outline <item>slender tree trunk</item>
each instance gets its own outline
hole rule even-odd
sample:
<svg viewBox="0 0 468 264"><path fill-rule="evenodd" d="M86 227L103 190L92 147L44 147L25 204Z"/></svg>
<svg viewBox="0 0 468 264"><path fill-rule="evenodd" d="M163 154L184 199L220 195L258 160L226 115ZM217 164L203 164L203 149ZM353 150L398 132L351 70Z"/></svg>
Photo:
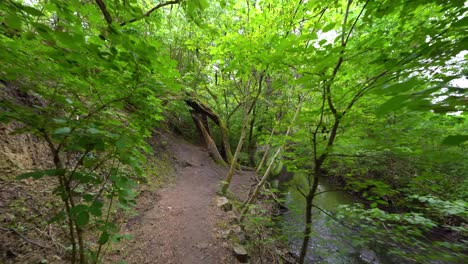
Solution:
<svg viewBox="0 0 468 264"><path fill-rule="evenodd" d="M313 200L315 196L321 176L322 171L321 169L324 162L327 158L336 138L341 119L340 115L334 114L335 121L330 132L330 135L326 147L325 152L323 153L317 158L316 154L314 154L314 179L312 186L309 191L306 197L305 195L306 202L305 221L304 236L300 254L299 264L304 264L306 254L308 249L308 245L310 240L310 236L312 220L312 212ZM316 138L318 129L317 128L313 136L314 148L314 153L316 153L317 149L317 138Z"/></svg>
<svg viewBox="0 0 468 264"><path fill-rule="evenodd" d="M240 137L232 160L230 166L226 179L223 184L223 186L221 192L222 195L226 195L227 191L232 180L233 175L236 168L237 164L238 157L242 149L243 144L246 136L247 125L250 117L250 115L248 112L247 105L246 107L245 115L244 119Z"/></svg>
<svg viewBox="0 0 468 264"><path fill-rule="evenodd" d="M74 232L74 223L71 217L71 207L69 201L67 197L62 197L62 199L65 204L65 211L67 215L67 224L69 229L69 233L71 245L72 246L71 261L72 264L76 263L77 248L76 247L76 240ZM61 187L65 189L64 181L63 177L59 175L59 179Z"/></svg>
<svg viewBox="0 0 468 264"><path fill-rule="evenodd" d="M256 142L253 133L255 124L256 114L256 106L253 111L253 116L251 119L249 127L249 133L247 149L248 154L249 158L249 166L254 167L255 167L255 160L256 146Z"/></svg>
<svg viewBox="0 0 468 264"><path fill-rule="evenodd" d="M206 115L201 115L201 120L203 125L206 130L206 132L209 133L207 134L211 136L211 134L209 126L208 119Z"/></svg>
<svg viewBox="0 0 468 264"><path fill-rule="evenodd" d="M229 134L229 130L226 125L225 122L220 119L219 118L219 122L217 125L219 126L220 130L222 144L224 151L226 160L228 164L232 164L231 163L233 159L233 155L231 150Z"/></svg>
<svg viewBox="0 0 468 264"><path fill-rule="evenodd" d="M259 173L263 166L268 156L269 152L271 148L271 143L275 130L275 128L272 128L272 131L270 135L269 140L262 158L258 166L257 165L256 173Z"/></svg>
<svg viewBox="0 0 468 264"><path fill-rule="evenodd" d="M312 187L309 191L308 195L305 197L306 201L305 216L305 225L303 235L303 240L300 253L299 260L298 264L303 264L307 253L310 240L310 236L312 227L312 210L314 197L318 187L319 182L321 175L321 164L315 164L314 173L314 181Z"/></svg>
<svg viewBox="0 0 468 264"><path fill-rule="evenodd" d="M248 210L248 205L254 202L260 190L267 181L272 168L277 158L281 152L284 145L286 143L283 143L283 145L279 146L277 150L269 163L268 167L259 183L256 186L254 190L247 200L242 204L241 209L240 221L242 222L243 219ZM288 137L301 109L303 99L301 97L298 107L297 107L292 120L285 134L285 138L287 138Z"/></svg>
<svg viewBox="0 0 468 264"><path fill-rule="evenodd" d="M260 190L266 182L274 165L274 163L276 159L281 152L282 147L279 147L271 160L268 167L259 183L256 186L254 190L246 201L242 204L241 209L241 213L239 219L240 222L242 222L248 210L248 205L254 202L254 201L258 195Z"/></svg>
<svg viewBox="0 0 468 264"><path fill-rule="evenodd" d="M233 158L231 162L229 171L223 185L221 192L222 195L226 195L228 189L232 179L235 169L237 166L238 155L239 155L242 149L246 135L247 129L252 111L256 105L258 99L262 91L262 85L264 76L263 72L260 76L258 83L258 88L257 92L255 96L252 100L250 104L246 102L244 105L244 116L243 125L241 130L241 134ZM250 79L247 85L245 94L250 95Z"/></svg>
<svg viewBox="0 0 468 264"><path fill-rule="evenodd" d="M80 264L84 264L88 262L87 261L85 254L84 235L83 229L78 225L77 220L73 220L74 224L78 241L79 251L78 249L79 254ZM75 206L75 201L73 198L73 193L71 185L72 183L73 177L72 179L74 171L69 175L68 179L64 176L65 189L68 200L71 207L72 208L76 207Z"/></svg>
<svg viewBox="0 0 468 264"><path fill-rule="evenodd" d="M75 235L75 228L73 219L71 217L71 209L72 207L69 200L69 195L71 194L65 192L61 197L65 205L65 211L67 215L67 222L70 242L72 247L71 258L71 262L72 264L76 263L77 251L77 245ZM45 131L41 131L45 140L48 144L50 150L53 157L53 161L56 169L62 171L64 167L60 158L60 153L59 149L55 147L47 133ZM58 175L59 183L60 187L64 190L66 190L67 181L64 173L59 173Z"/></svg>

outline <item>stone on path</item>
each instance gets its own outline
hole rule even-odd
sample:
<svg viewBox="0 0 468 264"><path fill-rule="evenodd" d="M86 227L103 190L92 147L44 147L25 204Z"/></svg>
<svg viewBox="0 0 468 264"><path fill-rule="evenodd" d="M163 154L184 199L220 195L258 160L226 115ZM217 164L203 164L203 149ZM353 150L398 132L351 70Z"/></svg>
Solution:
<svg viewBox="0 0 468 264"><path fill-rule="evenodd" d="M216 202L217 206L218 207L225 211L231 211L232 209L232 205L226 197L218 197Z"/></svg>
<svg viewBox="0 0 468 264"><path fill-rule="evenodd" d="M233 247L234 254L235 254L237 259L242 263L247 263L248 261L248 254L246 250L243 246L239 244L235 244Z"/></svg>

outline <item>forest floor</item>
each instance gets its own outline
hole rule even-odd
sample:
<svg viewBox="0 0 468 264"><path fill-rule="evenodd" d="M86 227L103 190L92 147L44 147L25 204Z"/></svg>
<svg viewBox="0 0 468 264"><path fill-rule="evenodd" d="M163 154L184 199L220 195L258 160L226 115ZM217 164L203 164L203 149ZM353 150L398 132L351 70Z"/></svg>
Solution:
<svg viewBox="0 0 468 264"><path fill-rule="evenodd" d="M237 263L232 251L230 243L226 236L221 236L229 224L229 219L226 213L216 206L215 202L220 185L226 174L228 168L214 162L204 148L192 144L182 139L171 136L163 135L163 139L167 142L166 148L173 161L175 176L174 183L152 193L143 193L138 200L137 209L138 215L130 219L124 226L123 233L132 236L133 238L114 247L114 251L108 261L114 263L118 260L122 260L128 263L162 263L166 264L227 263ZM253 172L243 171L234 176L231 189L241 199L246 196L245 190L249 190L253 176Z"/></svg>

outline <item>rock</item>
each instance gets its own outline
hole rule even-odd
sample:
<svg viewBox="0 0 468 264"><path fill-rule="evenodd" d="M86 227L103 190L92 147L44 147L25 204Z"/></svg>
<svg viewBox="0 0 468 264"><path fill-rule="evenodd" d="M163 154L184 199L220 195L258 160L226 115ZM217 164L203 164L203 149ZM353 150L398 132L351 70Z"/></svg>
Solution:
<svg viewBox="0 0 468 264"><path fill-rule="evenodd" d="M220 237L224 239L227 239L231 233L233 231L229 230L222 230L220 233Z"/></svg>
<svg viewBox="0 0 468 264"><path fill-rule="evenodd" d="M196 246L200 249L205 249L209 247L210 245L210 244L206 242L202 242L200 243Z"/></svg>
<svg viewBox="0 0 468 264"><path fill-rule="evenodd" d="M374 264L380 264L380 262L375 252L369 249L362 249L360 252L360 257L365 263Z"/></svg>
<svg viewBox="0 0 468 264"><path fill-rule="evenodd" d="M239 244L235 244L233 247L233 250L236 257L241 263L247 263L248 259L248 254L246 250L243 246Z"/></svg>
<svg viewBox="0 0 468 264"><path fill-rule="evenodd" d="M217 206L218 207L225 211L231 211L232 209L232 205L226 197L218 197L216 202Z"/></svg>
<svg viewBox="0 0 468 264"><path fill-rule="evenodd" d="M235 233L237 234L242 233L242 229L239 225L236 225L232 226L231 230Z"/></svg>

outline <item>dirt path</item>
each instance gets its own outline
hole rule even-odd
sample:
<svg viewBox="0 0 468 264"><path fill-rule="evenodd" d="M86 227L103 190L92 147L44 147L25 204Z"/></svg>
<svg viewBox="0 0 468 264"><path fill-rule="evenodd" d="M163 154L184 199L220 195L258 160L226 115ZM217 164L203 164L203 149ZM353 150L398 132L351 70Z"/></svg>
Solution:
<svg viewBox="0 0 468 264"><path fill-rule="evenodd" d="M173 156L176 172L175 184L158 191L157 199L140 214L136 223L127 226L125 233L133 235L133 240L120 251L120 258L128 263L162 263L166 264L227 263L237 263L227 242L217 235L220 230L219 224L227 217L214 203L216 193L219 189L219 184L226 174L227 169L213 162L204 149L186 142L180 138L166 137L168 144L168 150ZM233 189L247 189L249 184L249 172L242 175L236 175L233 185Z"/></svg>

